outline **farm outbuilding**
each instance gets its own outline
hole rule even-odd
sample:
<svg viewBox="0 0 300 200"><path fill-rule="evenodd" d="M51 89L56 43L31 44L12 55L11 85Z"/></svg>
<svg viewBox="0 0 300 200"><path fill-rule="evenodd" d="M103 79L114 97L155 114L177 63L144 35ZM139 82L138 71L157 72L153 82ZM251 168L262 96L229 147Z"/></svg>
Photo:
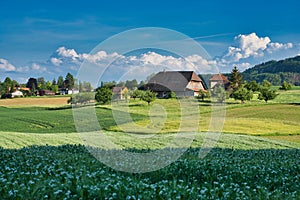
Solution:
<svg viewBox="0 0 300 200"><path fill-rule="evenodd" d="M214 74L209 80L210 85L210 89L212 90L216 87L220 85L221 86L225 88L225 90L228 90L230 87L230 83L226 76L222 74L218 73L220 74Z"/></svg>

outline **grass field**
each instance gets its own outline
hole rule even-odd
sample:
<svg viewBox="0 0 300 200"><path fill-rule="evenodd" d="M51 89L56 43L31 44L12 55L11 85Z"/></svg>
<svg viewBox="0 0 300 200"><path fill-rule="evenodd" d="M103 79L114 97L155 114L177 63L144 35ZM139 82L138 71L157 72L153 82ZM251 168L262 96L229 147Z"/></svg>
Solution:
<svg viewBox="0 0 300 200"><path fill-rule="evenodd" d="M175 100L158 99L150 106L140 100L132 101L124 108L124 103L95 107L97 119L103 130L104 136L117 145L118 149L110 149L105 142L100 142L101 146L97 145L109 155L124 150L134 153L147 153L162 149L168 145L180 127L181 116L186 124L196 125L199 119L198 132L192 140L192 144L187 143L188 150L175 162L159 170L142 174L117 171L105 165L92 156L83 145L87 137L81 137L76 131L71 106L66 104L68 97L50 98L24 98L4 100L0 100L0 199L300 199L300 185L299 181L300 167L299 159L300 147L300 114L299 89L290 91L281 91L276 99L267 103L256 100L242 104L231 99L226 103L226 116L222 135L208 156L201 158L197 155L201 149L212 116L210 102L199 102L200 116L198 112L192 110L182 116L179 102ZM161 134L136 134L148 129L155 130ZM186 132L178 139L184 141L192 137L192 133ZM151 163L159 163L167 157L158 155ZM125 156L123 159L133 166L139 165ZM87 107L75 108L80 112L84 112ZM175 143L174 149L180 151ZM90 121L88 117L82 121ZM113 119L118 118L118 123Z"/></svg>
<svg viewBox="0 0 300 200"><path fill-rule="evenodd" d="M226 107L226 115L223 132L228 133L232 133L268 136L285 135L300 135L300 105L297 103L278 103L277 100L269 103L255 101L244 104L244 105L234 101L229 102ZM21 107L20 104L14 105L10 103L5 107L0 107L0 131L13 132L40 133L69 133L76 132L74 124L73 115L71 107L64 104L66 98L50 98L40 99L34 98L26 100L26 103L33 103L37 101L40 106L33 107L27 106ZM153 111L153 106L149 106L144 102L138 100L134 101L125 106L129 111L124 110L122 106L97 106L95 110L100 124L104 130L113 131L130 130L131 127L135 128L137 124L139 127L156 128L162 133L177 132L180 126L181 117L180 107L178 101L174 100L158 99L154 104L158 107ZM199 103L200 115L200 120L199 131L206 132L208 128L211 118L211 106L207 103ZM188 113L190 115L189 122L192 124L197 124L197 117L197 113L192 114ZM50 101L63 104L54 104L50 107L45 107ZM118 125L115 120L116 115L121 121ZM161 115L161 108L165 110L166 115ZM290 101L293 100L298 93L294 94ZM285 95L289 95L291 91L287 91ZM128 119L127 111L130 114ZM150 119L149 115L154 115ZM19 98L17 101L24 100ZM45 103L41 103L44 99Z"/></svg>

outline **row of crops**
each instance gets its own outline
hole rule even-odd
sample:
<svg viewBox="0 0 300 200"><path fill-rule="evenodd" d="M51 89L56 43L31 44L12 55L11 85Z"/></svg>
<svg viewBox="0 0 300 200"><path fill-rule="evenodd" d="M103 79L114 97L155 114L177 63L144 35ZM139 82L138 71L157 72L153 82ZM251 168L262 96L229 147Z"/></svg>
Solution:
<svg viewBox="0 0 300 200"><path fill-rule="evenodd" d="M102 164L88 153L83 145L65 145L57 147L49 146L35 146L19 149L0 149L0 199L300 199L300 163L299 158L300 148L266 149L243 149L229 148L215 148L203 160L198 157L199 148L190 148L180 159L168 166L157 171L141 174L134 174L116 171Z"/></svg>

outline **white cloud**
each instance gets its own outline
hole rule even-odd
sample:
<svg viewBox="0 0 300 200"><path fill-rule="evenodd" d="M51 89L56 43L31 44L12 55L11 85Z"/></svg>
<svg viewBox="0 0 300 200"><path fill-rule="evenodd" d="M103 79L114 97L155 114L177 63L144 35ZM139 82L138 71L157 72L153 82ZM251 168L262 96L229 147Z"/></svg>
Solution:
<svg viewBox="0 0 300 200"><path fill-rule="evenodd" d="M235 40L239 43L239 47L240 47L243 53L243 58L247 58L250 56L259 56L263 55L258 51L264 50L268 47L267 46L271 41L269 37L259 37L255 34L257 33L252 33L248 35L243 35L241 34L235 37Z"/></svg>
<svg viewBox="0 0 300 200"><path fill-rule="evenodd" d="M264 55L263 50L267 49L268 45L271 41L269 37L258 37L255 32L247 35L245 35L240 34L234 38L237 45L236 47L232 46L228 47L227 53L225 54L224 58L232 62L237 62L241 60L241 59L245 59L251 57L260 57Z"/></svg>
<svg viewBox="0 0 300 200"><path fill-rule="evenodd" d="M9 62L8 60L0 58L0 70L7 71L16 71L16 67L10 63Z"/></svg>
<svg viewBox="0 0 300 200"><path fill-rule="evenodd" d="M15 70L18 72L27 72L31 69L27 66L23 67L19 67Z"/></svg>
<svg viewBox="0 0 300 200"><path fill-rule="evenodd" d="M270 53L271 53L278 50L285 50L293 48L295 46L291 43L287 43L285 44L276 42L274 43L269 43L268 45L268 49L266 50Z"/></svg>
<svg viewBox="0 0 300 200"><path fill-rule="evenodd" d="M216 58L217 64L218 66L224 68L220 71L228 71L235 65L239 66L242 69L240 70L248 68L266 60L277 59L281 59L284 57L294 56L295 52L298 47L292 43L286 43L272 42L270 38L266 36L267 37L259 37L255 32L250 34L240 34L234 38L236 45L228 47L227 51L225 52L223 56Z"/></svg>
<svg viewBox="0 0 300 200"><path fill-rule="evenodd" d="M59 47L56 52L59 53L57 54L63 57L70 58L73 60L76 60L79 56L75 50L73 49L67 49L64 47Z"/></svg>
<svg viewBox="0 0 300 200"><path fill-rule="evenodd" d="M50 59L50 61L53 65L58 66L64 62L60 59L53 57Z"/></svg>
<svg viewBox="0 0 300 200"><path fill-rule="evenodd" d="M237 68L241 71L243 71L251 67L251 64L247 62L242 62L244 63L240 63L236 64Z"/></svg>
<svg viewBox="0 0 300 200"><path fill-rule="evenodd" d="M47 68L45 67L43 67L36 63L33 63L31 67L32 69L32 70L36 71L43 72L47 71Z"/></svg>
<svg viewBox="0 0 300 200"><path fill-rule="evenodd" d="M89 62L97 64L98 63L109 63L119 58L123 58L123 56L118 54L118 53L107 54L105 51L98 51L97 53L93 54L79 54L78 56L80 59L80 61L87 60Z"/></svg>

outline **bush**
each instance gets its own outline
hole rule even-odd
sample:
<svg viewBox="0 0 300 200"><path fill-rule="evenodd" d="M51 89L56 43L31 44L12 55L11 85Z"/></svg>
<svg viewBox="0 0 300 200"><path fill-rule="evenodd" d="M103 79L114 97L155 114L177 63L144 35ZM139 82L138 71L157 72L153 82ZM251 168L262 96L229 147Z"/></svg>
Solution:
<svg viewBox="0 0 300 200"><path fill-rule="evenodd" d="M216 86L218 87L215 87L211 93L212 98L216 100L217 102L222 103L224 102L227 96L227 94L224 88L225 87L220 86Z"/></svg>
<svg viewBox="0 0 300 200"><path fill-rule="evenodd" d="M173 99L177 98L177 97L175 92L171 91L168 96L168 98Z"/></svg>
<svg viewBox="0 0 300 200"><path fill-rule="evenodd" d="M149 90L146 90L143 94L141 98L142 100L147 102L148 104L148 105L153 101L156 99L156 95L157 95L156 93Z"/></svg>
<svg viewBox="0 0 300 200"><path fill-rule="evenodd" d="M244 87L240 88L236 91L232 93L232 97L236 100L241 100L241 103L244 103L246 101L250 101L253 97L253 92Z"/></svg>
<svg viewBox="0 0 300 200"><path fill-rule="evenodd" d="M292 89L292 85L288 83L285 81L284 81L279 89L282 90L291 90Z"/></svg>
<svg viewBox="0 0 300 200"><path fill-rule="evenodd" d="M272 90L268 87L261 87L260 92L258 96L259 101L260 100L264 100L266 103L270 100L271 100L275 99L277 95L275 90Z"/></svg>
<svg viewBox="0 0 300 200"><path fill-rule="evenodd" d="M1 100L2 99L12 98L12 94L8 93L4 94L2 94L1 96Z"/></svg>
<svg viewBox="0 0 300 200"><path fill-rule="evenodd" d="M89 103L93 98L93 93L78 93L80 94L76 94L71 97L68 101L68 103L75 104L82 104Z"/></svg>
<svg viewBox="0 0 300 200"><path fill-rule="evenodd" d="M199 95L197 97L198 100L204 101L204 98L210 98L210 95L209 91L200 90L199 93Z"/></svg>
<svg viewBox="0 0 300 200"><path fill-rule="evenodd" d="M102 87L101 87L96 90L95 99L95 100L101 104L106 104L111 102L113 94L112 95L112 90L108 87L104 87L106 86Z"/></svg>

